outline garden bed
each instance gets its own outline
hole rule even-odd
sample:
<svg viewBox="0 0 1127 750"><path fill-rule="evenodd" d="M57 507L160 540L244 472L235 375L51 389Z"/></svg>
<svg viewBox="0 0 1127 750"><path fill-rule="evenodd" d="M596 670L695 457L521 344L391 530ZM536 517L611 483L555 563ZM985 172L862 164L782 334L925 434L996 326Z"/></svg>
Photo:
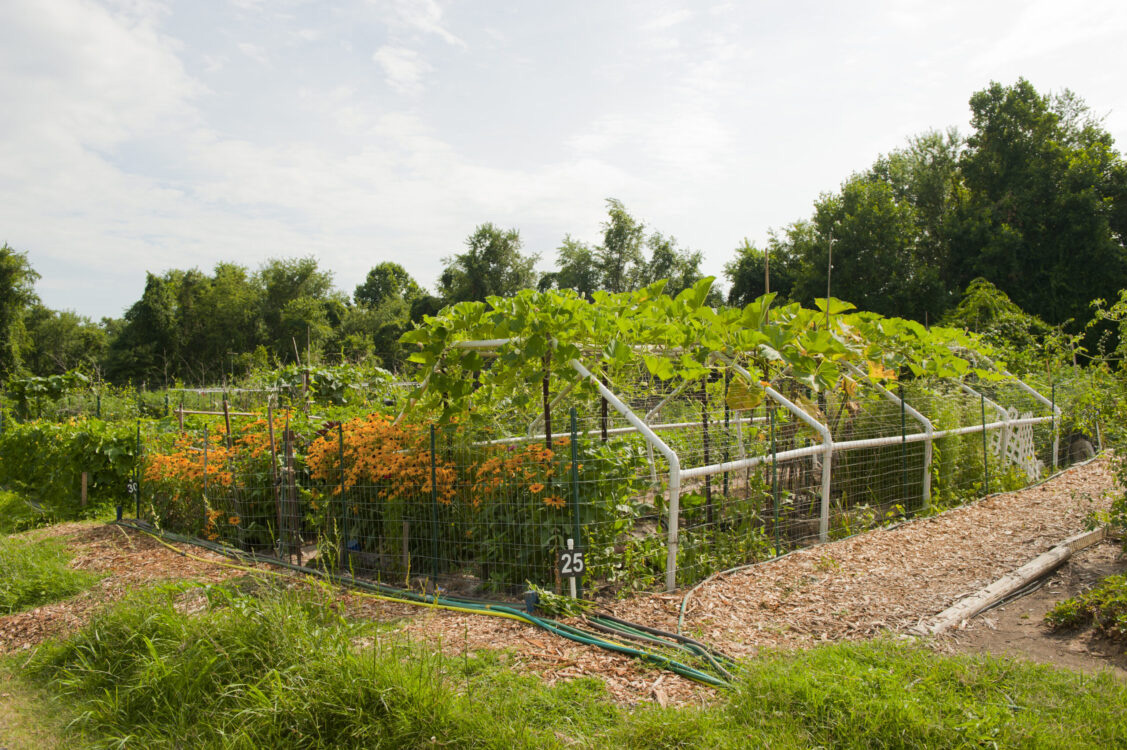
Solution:
<svg viewBox="0 0 1127 750"><path fill-rule="evenodd" d="M807 647L821 642L869 638L886 631L904 633L960 598L1022 564L1083 527L1090 512L1107 508L1106 492L1115 485L1106 457L1068 470L1040 486L989 498L942 514L796 552L780 559L710 579L692 594L685 609L684 632L736 656L752 656L765 647ZM604 678L612 695L622 702L686 703L707 700L712 690L624 657L578 645L511 621L391 604L345 594L350 611L382 620L399 620L401 636L431 643L435 649L454 654L486 648L507 650L514 666L541 675L549 684L591 674ZM178 555L145 535L116 527L68 524L33 533L65 538L75 554L74 566L110 574L92 589L72 599L0 619L0 653L28 649L48 637L75 629L104 601L117 599L129 588L157 580L183 578L217 582L239 573L211 563L226 559L192 547L190 552L210 563ZM684 591L600 603L615 615L667 630L676 629Z"/></svg>

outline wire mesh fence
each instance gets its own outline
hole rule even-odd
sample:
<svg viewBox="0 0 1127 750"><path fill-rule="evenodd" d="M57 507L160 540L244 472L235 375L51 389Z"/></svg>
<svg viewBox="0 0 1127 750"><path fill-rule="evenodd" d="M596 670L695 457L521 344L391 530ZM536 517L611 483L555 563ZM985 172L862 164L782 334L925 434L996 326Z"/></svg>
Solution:
<svg viewBox="0 0 1127 750"><path fill-rule="evenodd" d="M918 379L883 387L862 377L844 378L836 390L815 392L805 383L782 379L765 388L751 388L738 362L715 362L704 377L679 383L662 381L637 370L608 371L558 388L550 380L543 397L512 403L478 416L440 425L379 411L337 421L293 413L262 414L196 427L162 422L145 435L145 460L138 491L142 513L169 530L222 542L235 548L412 587L432 587L465 596L516 596L530 585L561 590L577 571L581 590L606 594L692 584L717 571L753 562L1032 482L1063 460L1055 451L1058 423L1051 400L1014 381L971 383ZM567 550L583 552L579 571Z"/></svg>

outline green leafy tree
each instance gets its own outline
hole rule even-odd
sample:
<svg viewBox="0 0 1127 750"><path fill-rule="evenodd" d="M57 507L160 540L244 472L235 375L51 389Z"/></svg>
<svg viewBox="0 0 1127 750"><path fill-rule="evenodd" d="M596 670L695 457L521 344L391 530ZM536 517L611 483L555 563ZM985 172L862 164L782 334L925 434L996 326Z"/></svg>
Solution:
<svg viewBox="0 0 1127 750"><path fill-rule="evenodd" d="M603 225L603 244L594 250L594 256L600 279L600 289L614 293L629 291L637 287L645 265L643 250L645 238L644 225L634 219L617 199L607 198L608 218Z"/></svg>
<svg viewBox="0 0 1127 750"><path fill-rule="evenodd" d="M702 252L679 248L675 239L655 231L648 236L646 243L650 251L650 256L640 271L636 288L648 286L660 280L667 280L666 293L674 296L698 283L704 276L701 270ZM719 291L712 285L706 300L709 305L713 306L723 303Z"/></svg>
<svg viewBox="0 0 1127 750"><path fill-rule="evenodd" d="M823 196L816 205L814 223L817 240L806 247L802 272L796 282L795 294L799 300L810 300L826 296L832 242L832 296L853 301L861 307L886 315L898 315L922 321L929 312L933 317L943 309L945 298L944 284L940 270L929 263L921 249L918 214L910 202L898 199L890 183L859 174L843 184L841 193Z"/></svg>
<svg viewBox="0 0 1127 750"><path fill-rule="evenodd" d="M781 241L773 234L769 240L766 248L761 250L747 239L737 248L735 258L725 265L725 274L730 284L727 299L729 305L744 307L769 291L777 295L776 300L781 304L790 299L793 291L797 262L793 254L792 243ZM770 290L766 289L769 271Z"/></svg>
<svg viewBox="0 0 1127 750"><path fill-rule="evenodd" d="M27 369L36 375L43 376L62 374L75 369L90 371L97 369L105 355L107 347L107 333L102 326L72 311L56 311L37 304L27 316L27 330L31 345L26 358Z"/></svg>
<svg viewBox="0 0 1127 750"><path fill-rule="evenodd" d="M175 277L163 278L148 272L144 291L140 300L132 305L124 316L124 324L119 335L111 343L107 358L107 377L118 382L167 382L177 360L178 340L176 322L176 300Z"/></svg>
<svg viewBox="0 0 1127 750"><path fill-rule="evenodd" d="M311 346L321 347L330 329L328 307L332 288L332 273L319 269L316 259L312 257L286 259L274 259L267 262L254 274L254 281L261 289L261 321L264 331L263 342L279 361L292 361L295 356L295 348L304 351L307 337Z"/></svg>
<svg viewBox="0 0 1127 750"><path fill-rule="evenodd" d="M965 283L977 276L988 278L1011 297L1018 306L1054 324L1085 318L1089 300L1096 297L1113 298L1127 285L1127 254L1124 247L1124 217L1127 207L1127 167L1114 147L1113 140L1075 94L1042 95L1027 81L1021 78L1012 87L995 83L971 96L972 128L960 165L966 189L952 248L957 276Z"/></svg>
<svg viewBox="0 0 1127 750"><path fill-rule="evenodd" d="M25 253L18 252L5 243L0 248L0 377L5 378L22 371L24 352L29 344L25 324L25 316L38 299L34 292L34 285L39 276L32 268Z"/></svg>
<svg viewBox="0 0 1127 750"><path fill-rule="evenodd" d="M542 291L550 289L572 289L589 300L596 290L603 288L601 276L594 249L587 244L574 239L567 234L557 251L556 271L545 273L541 278L538 288Z"/></svg>
<svg viewBox="0 0 1127 750"><path fill-rule="evenodd" d="M438 282L439 292L447 304L465 301L482 301L492 295L509 296L523 289L534 288L536 284L534 268L538 255L523 255L519 232L515 229L503 230L489 223L479 226L465 241L467 251L443 259L444 267Z"/></svg>
<svg viewBox="0 0 1127 750"><path fill-rule="evenodd" d="M374 308L389 300L398 299L410 304L424 293L418 284L400 264L392 262L381 262L371 269L363 283L356 287L353 297L357 305L369 308Z"/></svg>

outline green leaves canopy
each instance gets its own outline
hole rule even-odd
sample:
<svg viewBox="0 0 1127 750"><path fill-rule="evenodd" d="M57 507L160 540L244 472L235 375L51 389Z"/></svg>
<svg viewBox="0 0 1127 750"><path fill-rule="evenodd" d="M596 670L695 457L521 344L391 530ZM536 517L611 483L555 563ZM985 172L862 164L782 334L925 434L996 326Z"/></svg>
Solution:
<svg viewBox="0 0 1127 750"><path fill-rule="evenodd" d="M793 303L772 311L773 295L765 295L741 308L713 308L706 304L713 281L710 276L673 297L664 293L664 281L631 293L596 292L592 302L571 291L522 291L516 295L454 305L405 334L400 342L418 347L410 359L424 366L422 385L412 394L419 408L440 412L443 420L466 412L474 420L481 405L517 409L534 406L542 396L537 385L547 372L557 393L582 379L569 363L575 357L593 371L606 377L636 377L643 372L660 381L697 380L712 372L715 354L739 362L751 376L735 397L742 404L757 403L763 380L789 376L817 391L837 387L849 362L875 379L890 377L903 367L918 376L962 377L972 370L972 363L954 353L953 348L984 349L975 336L960 330L925 327L912 321L853 311L853 306L838 299L816 300L816 311ZM465 346L466 341L504 340L496 347Z"/></svg>

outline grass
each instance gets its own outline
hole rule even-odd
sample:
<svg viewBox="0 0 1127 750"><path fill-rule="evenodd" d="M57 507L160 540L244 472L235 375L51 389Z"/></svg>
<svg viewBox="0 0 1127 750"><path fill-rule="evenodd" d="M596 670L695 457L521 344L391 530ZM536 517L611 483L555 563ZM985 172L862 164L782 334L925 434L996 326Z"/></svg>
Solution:
<svg viewBox="0 0 1127 750"><path fill-rule="evenodd" d="M71 557L59 541L50 539L35 541L12 537L0 538L0 616L32 608L66 598L84 590L100 577L96 574L72 569L67 565Z"/></svg>
<svg viewBox="0 0 1127 750"><path fill-rule="evenodd" d="M1127 575L1114 575L1106 578L1095 588L1059 603L1045 615L1045 622L1057 630L1070 630L1092 626L1105 635L1113 638L1127 639Z"/></svg>
<svg viewBox="0 0 1127 750"><path fill-rule="evenodd" d="M73 637L42 647L27 665L26 676L75 712L69 731L73 744L98 747L330 748L391 747L531 748L578 747L686 748L803 747L890 748L935 747L1127 747L1127 687L1108 675L1090 676L998 659L939 656L923 648L890 639L769 655L746 663L736 688L707 708L621 708L610 701L600 681L588 678L550 687L505 668L503 655L492 652L452 659L404 641L373 624L350 621L339 614L330 591L178 585L150 589L105 611Z"/></svg>
<svg viewBox="0 0 1127 750"><path fill-rule="evenodd" d="M16 533L48 524L53 519L46 512L37 510L20 495L16 492L0 489L0 535L4 535Z"/></svg>

